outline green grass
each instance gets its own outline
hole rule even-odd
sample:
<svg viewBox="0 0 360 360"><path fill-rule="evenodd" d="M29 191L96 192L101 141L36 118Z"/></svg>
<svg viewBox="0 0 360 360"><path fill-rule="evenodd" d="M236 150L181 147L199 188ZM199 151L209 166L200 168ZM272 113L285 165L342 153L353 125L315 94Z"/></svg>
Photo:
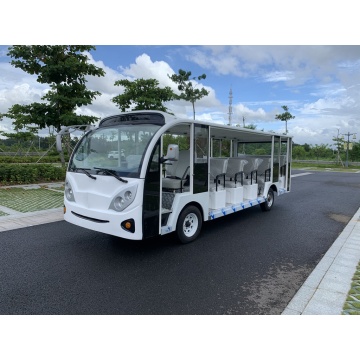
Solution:
<svg viewBox="0 0 360 360"><path fill-rule="evenodd" d="M0 216L7 216L8 214L2 211L0 211Z"/></svg>
<svg viewBox="0 0 360 360"><path fill-rule="evenodd" d="M293 161L291 165L292 169L301 169L315 171L329 171L350 172L355 172L360 171L360 166L355 166L343 167L341 165L327 164L306 163L301 163L294 161Z"/></svg>
<svg viewBox="0 0 360 360"><path fill-rule="evenodd" d="M346 300L344 305L342 314L345 315L360 315L360 261L359 263L356 270L356 271L352 280L351 288L349 292Z"/></svg>
<svg viewBox="0 0 360 360"><path fill-rule="evenodd" d="M5 189L0 189L0 205L14 210L20 212L25 213L35 211L57 208L63 206L63 193L59 192L51 191L43 188L37 189L31 189L27 190L20 188L9 188Z"/></svg>

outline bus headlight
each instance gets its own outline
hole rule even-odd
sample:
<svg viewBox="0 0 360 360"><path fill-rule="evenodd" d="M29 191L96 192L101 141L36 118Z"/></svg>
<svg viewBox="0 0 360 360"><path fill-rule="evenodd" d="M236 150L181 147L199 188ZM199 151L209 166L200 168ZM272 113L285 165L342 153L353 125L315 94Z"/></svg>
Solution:
<svg viewBox="0 0 360 360"><path fill-rule="evenodd" d="M120 196L119 196L114 199L113 203L115 210L120 211L123 209L125 202L124 198L123 198Z"/></svg>
<svg viewBox="0 0 360 360"><path fill-rule="evenodd" d="M69 201L73 201L74 202L75 200L72 187L69 181L67 180L66 179L65 186L65 191L64 191L66 199Z"/></svg>
<svg viewBox="0 0 360 360"><path fill-rule="evenodd" d="M132 199L132 195L133 196L131 191L126 191L124 195L126 201L130 201Z"/></svg>
<svg viewBox="0 0 360 360"><path fill-rule="evenodd" d="M122 211L128 207L134 200L136 195L137 188L137 184L134 184L133 186L127 187L115 196L111 202L109 209L111 209L117 211Z"/></svg>

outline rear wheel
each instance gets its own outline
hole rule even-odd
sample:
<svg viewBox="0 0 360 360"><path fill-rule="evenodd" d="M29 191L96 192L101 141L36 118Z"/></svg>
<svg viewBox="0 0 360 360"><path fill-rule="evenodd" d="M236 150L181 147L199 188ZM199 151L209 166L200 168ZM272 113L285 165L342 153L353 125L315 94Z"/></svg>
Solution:
<svg viewBox="0 0 360 360"><path fill-rule="evenodd" d="M180 215L177 224L177 235L181 243L188 243L194 241L200 233L202 225L202 218L201 213L196 206L190 205L183 210Z"/></svg>
<svg viewBox="0 0 360 360"><path fill-rule="evenodd" d="M266 198L265 202L260 204L262 211L270 211L274 203L274 193L273 189L270 188L266 197Z"/></svg>

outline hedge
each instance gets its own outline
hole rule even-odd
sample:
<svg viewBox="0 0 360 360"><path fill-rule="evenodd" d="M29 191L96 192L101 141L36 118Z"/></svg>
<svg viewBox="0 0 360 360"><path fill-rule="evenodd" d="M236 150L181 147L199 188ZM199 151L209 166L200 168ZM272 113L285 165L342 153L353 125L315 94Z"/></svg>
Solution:
<svg viewBox="0 0 360 360"><path fill-rule="evenodd" d="M0 164L0 185L6 185L29 184L42 182L55 181L64 181L66 173L66 167L57 167L50 164L21 164L23 165L15 164Z"/></svg>
<svg viewBox="0 0 360 360"><path fill-rule="evenodd" d="M52 163L56 162L61 163L60 155L51 155L43 156L42 158L39 156L27 156L23 155L25 156L0 156L0 163L37 163L39 160L39 163ZM65 161L68 161L69 157L65 155Z"/></svg>

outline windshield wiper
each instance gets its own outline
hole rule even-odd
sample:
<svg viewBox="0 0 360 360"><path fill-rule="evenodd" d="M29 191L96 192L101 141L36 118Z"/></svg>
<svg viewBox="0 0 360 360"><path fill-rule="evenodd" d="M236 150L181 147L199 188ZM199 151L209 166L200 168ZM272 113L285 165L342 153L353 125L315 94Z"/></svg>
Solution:
<svg viewBox="0 0 360 360"><path fill-rule="evenodd" d="M114 170L104 168L94 167L94 169L100 170L97 172L103 171L103 172L108 174L114 177L120 181L126 183L128 183L128 181L124 179L120 178L122 177L117 176Z"/></svg>
<svg viewBox="0 0 360 360"><path fill-rule="evenodd" d="M97 179L97 178L91 175L87 170L91 170L92 169L84 168L79 168L75 167L74 170L75 172L79 170L80 170L84 173L89 177L95 180Z"/></svg>

